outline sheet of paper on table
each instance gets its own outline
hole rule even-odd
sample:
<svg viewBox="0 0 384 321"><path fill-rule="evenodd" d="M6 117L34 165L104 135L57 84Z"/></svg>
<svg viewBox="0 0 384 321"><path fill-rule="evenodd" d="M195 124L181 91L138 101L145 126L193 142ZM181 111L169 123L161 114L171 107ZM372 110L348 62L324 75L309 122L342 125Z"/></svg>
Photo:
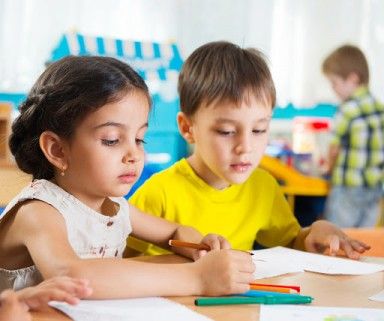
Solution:
<svg viewBox="0 0 384 321"><path fill-rule="evenodd" d="M370 297L368 298L373 301L384 302L384 290Z"/></svg>
<svg viewBox="0 0 384 321"><path fill-rule="evenodd" d="M318 307L305 306L270 305L260 305L260 321L315 321L384 321L384 309L353 308Z"/></svg>
<svg viewBox="0 0 384 321"><path fill-rule="evenodd" d="M167 299L154 297L144 298L118 300L82 300L79 304L74 306L61 302L51 301L50 305L66 314L74 321L151 321L168 321L172 320L195 321L213 321L207 317L189 309L182 305Z"/></svg>
<svg viewBox="0 0 384 321"><path fill-rule="evenodd" d="M256 266L256 270L254 274L255 279L258 279L291 273L307 271L327 274L348 275L361 275L384 271L384 265L363 262L344 258L334 257L306 252L291 249L282 247L274 247L274 248L252 251L254 254L252 258Z"/></svg>

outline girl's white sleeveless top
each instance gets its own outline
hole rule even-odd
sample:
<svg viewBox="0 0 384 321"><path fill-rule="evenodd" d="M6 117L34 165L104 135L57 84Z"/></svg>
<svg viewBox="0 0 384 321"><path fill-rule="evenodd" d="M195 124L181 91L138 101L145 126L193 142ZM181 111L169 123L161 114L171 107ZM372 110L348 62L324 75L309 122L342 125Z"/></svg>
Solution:
<svg viewBox="0 0 384 321"><path fill-rule="evenodd" d="M95 211L87 206L72 195L68 193L52 182L45 180L35 180L11 201L0 216L0 222L14 206L20 202L31 199L40 200L49 204L55 208L62 215L65 220L69 243L80 258L121 258L126 245L126 239L132 230L129 215L129 207L127 201L123 198L109 198L119 206L118 212L113 216L105 216ZM35 265L15 270L8 270L0 268L0 292L7 288L12 288L16 290L29 286L35 285L42 281L42 277ZM52 260L56 259L52 256Z"/></svg>

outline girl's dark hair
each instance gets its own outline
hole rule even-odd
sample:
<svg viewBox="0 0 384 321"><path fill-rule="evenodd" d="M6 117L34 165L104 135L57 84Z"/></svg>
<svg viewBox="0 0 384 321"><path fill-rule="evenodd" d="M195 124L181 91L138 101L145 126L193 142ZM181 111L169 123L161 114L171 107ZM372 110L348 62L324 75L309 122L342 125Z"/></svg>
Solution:
<svg viewBox="0 0 384 321"><path fill-rule="evenodd" d="M25 172L32 175L34 179L52 179L54 175L54 169L42 152L39 145L39 138L42 132L49 130L66 139L70 139L80 121L84 119L88 114L109 103L119 101L127 92L138 90L142 92L147 96L149 105L151 105L151 101L146 84L140 76L128 65L114 58L90 56L81 57L69 56L51 64L42 74L33 86L27 98L19 107L20 113L12 125L12 131L9 141L9 146L19 168Z"/></svg>
<svg viewBox="0 0 384 321"><path fill-rule="evenodd" d="M276 95L274 83L269 69L264 56L261 52L253 48L242 48L232 43L224 41L217 41L208 43L196 49L186 60L179 75L178 88L180 99L180 107L183 112L189 116L193 116L200 107L227 100L237 104L243 100L247 93L253 93L261 102L265 102L273 108L276 100Z"/></svg>

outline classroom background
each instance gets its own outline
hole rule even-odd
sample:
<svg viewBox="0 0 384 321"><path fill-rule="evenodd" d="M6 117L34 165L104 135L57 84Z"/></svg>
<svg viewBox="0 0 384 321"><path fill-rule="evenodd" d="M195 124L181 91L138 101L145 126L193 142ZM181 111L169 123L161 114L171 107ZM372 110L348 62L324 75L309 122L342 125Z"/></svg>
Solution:
<svg viewBox="0 0 384 321"><path fill-rule="evenodd" d="M227 40L244 47L257 47L267 56L277 88L277 103L272 120L270 144L260 166L268 170L279 180L296 215L303 226L308 225L321 216L328 189L327 181L321 174L337 100L321 70L321 62L331 50L345 43L358 45L367 56L370 69L370 87L374 95L384 102L384 1L374 0L141 0L0 0L0 209L30 180L18 171L6 145L12 120L18 115L17 108L36 78L49 63L68 55L105 55L117 57L131 64L148 83L154 102L146 144L146 165L142 176L131 192L152 174L167 167L188 154L189 148L178 133L175 117L178 110L177 77L183 61L195 48L209 41ZM378 226L382 224L383 212L378 216Z"/></svg>

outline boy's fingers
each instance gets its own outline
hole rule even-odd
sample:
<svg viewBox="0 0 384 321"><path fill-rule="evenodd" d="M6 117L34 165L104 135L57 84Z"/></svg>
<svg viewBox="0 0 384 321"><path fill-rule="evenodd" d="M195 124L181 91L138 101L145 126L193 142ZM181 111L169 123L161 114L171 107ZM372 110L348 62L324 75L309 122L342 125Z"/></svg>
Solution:
<svg viewBox="0 0 384 321"><path fill-rule="evenodd" d="M220 248L223 249L230 249L231 247L230 243L224 238L220 236L219 235Z"/></svg>
<svg viewBox="0 0 384 321"><path fill-rule="evenodd" d="M361 241L357 240L351 240L351 243L354 249L355 249L362 253L363 252L370 249L371 247L371 246Z"/></svg>
<svg viewBox="0 0 384 321"><path fill-rule="evenodd" d="M330 255L336 255L340 248L340 240L338 236L337 235L333 235L330 237L329 244L329 251Z"/></svg>
<svg viewBox="0 0 384 321"><path fill-rule="evenodd" d="M213 250L219 250L221 249L221 245L219 239L217 238L213 238L211 239L210 239L207 245L209 245L210 249Z"/></svg>
<svg viewBox="0 0 384 321"><path fill-rule="evenodd" d="M313 252L313 253L317 252L317 249L316 244L310 236L308 236L304 241L305 245L305 249L309 252Z"/></svg>
<svg viewBox="0 0 384 321"><path fill-rule="evenodd" d="M356 251L355 252L351 245L347 240L343 240L341 243L341 247L342 249L345 253L348 258L357 259L361 256Z"/></svg>

